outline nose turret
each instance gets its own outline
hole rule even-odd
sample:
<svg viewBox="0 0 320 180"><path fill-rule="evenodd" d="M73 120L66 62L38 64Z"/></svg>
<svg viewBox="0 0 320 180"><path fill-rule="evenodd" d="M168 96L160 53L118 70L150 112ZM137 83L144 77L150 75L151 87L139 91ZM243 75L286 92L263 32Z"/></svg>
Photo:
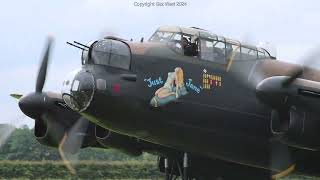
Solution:
<svg viewBox="0 0 320 180"><path fill-rule="evenodd" d="M63 99L68 106L72 109L76 111L81 112L83 111L89 106L94 94L95 85L94 82L94 78L92 74L88 71L82 70L75 70L68 75L66 80L63 82L62 95Z"/></svg>

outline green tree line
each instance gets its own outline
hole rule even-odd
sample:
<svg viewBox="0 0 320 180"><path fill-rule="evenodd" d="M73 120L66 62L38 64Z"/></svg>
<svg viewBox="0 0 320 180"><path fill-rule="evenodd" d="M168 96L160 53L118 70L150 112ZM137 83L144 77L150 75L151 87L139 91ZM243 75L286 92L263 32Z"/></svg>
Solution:
<svg viewBox="0 0 320 180"><path fill-rule="evenodd" d="M90 148L81 149L78 155L78 159L74 165L77 174L71 174L62 161L58 151L58 149L46 146L39 143L34 136L33 129L30 129L26 126L19 128L14 128L9 125L0 125L0 179L55 179L142 179L158 179L163 176L159 171L156 162L156 157L146 153L139 157L132 157L114 149Z"/></svg>
<svg viewBox="0 0 320 180"><path fill-rule="evenodd" d="M8 138L3 142L1 142L0 153L0 160L12 160L35 161L39 161L48 160L50 161L61 160L57 148L48 147L39 143L34 136L33 129L29 129L26 125L21 128L17 128L13 130ZM133 160L142 160L155 161L156 157L149 154L143 154L143 156L137 157L132 157L125 154L114 149L91 148L87 148L81 149L78 155L79 160L89 160L110 161ZM12 126L8 125L0 125L0 135L4 135L4 132L8 132L8 129L13 128Z"/></svg>

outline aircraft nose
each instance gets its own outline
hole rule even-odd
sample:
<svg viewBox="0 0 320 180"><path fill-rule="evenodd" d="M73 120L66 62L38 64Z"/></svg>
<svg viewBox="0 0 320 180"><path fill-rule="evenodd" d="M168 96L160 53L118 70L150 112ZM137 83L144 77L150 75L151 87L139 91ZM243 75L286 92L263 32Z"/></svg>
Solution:
<svg viewBox="0 0 320 180"><path fill-rule="evenodd" d="M22 112L29 117L35 119L39 117L43 111L45 107L45 105L46 97L41 93L32 93L22 97L19 101L19 106Z"/></svg>

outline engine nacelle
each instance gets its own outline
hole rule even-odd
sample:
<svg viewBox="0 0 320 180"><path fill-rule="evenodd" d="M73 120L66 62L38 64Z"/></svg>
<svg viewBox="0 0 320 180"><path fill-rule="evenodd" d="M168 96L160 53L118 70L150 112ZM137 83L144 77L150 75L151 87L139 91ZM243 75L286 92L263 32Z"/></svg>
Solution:
<svg viewBox="0 0 320 180"><path fill-rule="evenodd" d="M274 135L279 138L280 141L290 146L307 149L320 149L320 122L319 115L313 112L313 113L304 110L303 108L292 107L287 111L278 111L274 110L272 113L271 125L271 129Z"/></svg>
<svg viewBox="0 0 320 180"><path fill-rule="evenodd" d="M34 134L38 142L44 145L53 147L57 148L59 145L62 139L65 135L73 127L75 123L79 123L80 120L82 124L86 124L84 128L79 128L78 131L80 132L73 132L85 137L83 139L81 148L89 147L90 146L97 147L97 142L95 136L95 126L82 117L78 114L69 110L65 110L63 111L59 111L60 113L49 112L40 118L35 120Z"/></svg>
<svg viewBox="0 0 320 180"><path fill-rule="evenodd" d="M142 149L137 139L133 137L131 137L117 133L111 131L107 129L105 129L99 126L96 126L95 131L96 139L98 143L104 147L109 148L114 148L119 150L129 155L134 156L138 156L142 154Z"/></svg>
<svg viewBox="0 0 320 180"><path fill-rule="evenodd" d="M44 145L54 147L58 147L60 142L64 135L66 131L66 129L58 122L50 120L38 119L39 120L35 120L34 134L38 142L39 142Z"/></svg>

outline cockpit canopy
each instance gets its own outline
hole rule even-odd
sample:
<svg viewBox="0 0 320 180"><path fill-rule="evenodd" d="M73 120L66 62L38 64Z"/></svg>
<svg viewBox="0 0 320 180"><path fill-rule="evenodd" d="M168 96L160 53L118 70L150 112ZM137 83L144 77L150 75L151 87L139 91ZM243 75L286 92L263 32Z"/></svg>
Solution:
<svg viewBox="0 0 320 180"><path fill-rule="evenodd" d="M185 28L176 26L162 26L152 35L149 41L154 42L163 42L168 44L173 50L186 56L190 56L197 57L204 60L209 61L226 64L229 59L231 58L236 61L239 60L254 60L272 58L276 57L271 57L267 50L253 46L243 44L238 41L219 36L205 30L193 27L189 28Z"/></svg>

